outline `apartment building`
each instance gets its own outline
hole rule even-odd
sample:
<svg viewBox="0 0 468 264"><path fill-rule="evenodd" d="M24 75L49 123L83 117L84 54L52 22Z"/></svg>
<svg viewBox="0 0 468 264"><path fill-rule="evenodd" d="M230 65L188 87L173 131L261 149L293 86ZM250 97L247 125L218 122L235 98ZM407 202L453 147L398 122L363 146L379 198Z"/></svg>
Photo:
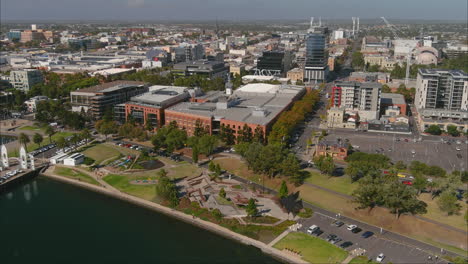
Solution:
<svg viewBox="0 0 468 264"><path fill-rule="evenodd" d="M13 88L22 90L27 91L33 86L36 84L43 82L43 78L42 74L39 70L33 69L23 69L25 70L21 70L11 71L10 74L9 80L13 87Z"/></svg>
<svg viewBox="0 0 468 264"><path fill-rule="evenodd" d="M382 86L380 83L370 82L363 83L355 82L338 82L335 87L332 88L332 95L331 97L332 107L343 107L347 110L353 110L358 111L359 115L361 121L379 119L381 90Z"/></svg>

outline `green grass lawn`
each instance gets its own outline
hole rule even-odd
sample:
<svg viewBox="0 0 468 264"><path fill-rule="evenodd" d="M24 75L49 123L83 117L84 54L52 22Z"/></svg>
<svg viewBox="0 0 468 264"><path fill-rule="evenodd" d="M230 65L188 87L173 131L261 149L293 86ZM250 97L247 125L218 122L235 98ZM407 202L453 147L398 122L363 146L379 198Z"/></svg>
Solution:
<svg viewBox="0 0 468 264"><path fill-rule="evenodd" d="M18 129L20 130L24 130L35 131L39 131L43 130L42 128L35 126L24 126Z"/></svg>
<svg viewBox="0 0 468 264"><path fill-rule="evenodd" d="M448 215L444 212L439 209L437 202L439 198L431 199L431 194L427 193L423 193L418 198L423 201L427 204L427 213L421 216L429 218L442 223L450 225L463 230L467 230L467 225L464 216L465 212L468 210L468 206L465 202L459 201L458 203L461 207L458 215L456 214L452 215Z"/></svg>
<svg viewBox="0 0 468 264"><path fill-rule="evenodd" d="M303 259L311 263L340 263L347 257L348 253L344 250L341 249L325 241L315 237L302 233L293 232L289 234L278 242L274 247L281 250L285 248L291 249L301 254Z"/></svg>
<svg viewBox="0 0 468 264"><path fill-rule="evenodd" d="M224 198L219 196L215 196L216 201L220 204L223 205L233 205L233 203Z"/></svg>
<svg viewBox="0 0 468 264"><path fill-rule="evenodd" d="M168 177L174 179L186 177L199 176L202 171L202 169L197 167L197 166L187 163L182 163L182 164L175 166L177 167L165 168L168 172Z"/></svg>
<svg viewBox="0 0 468 264"><path fill-rule="evenodd" d="M139 179L138 177L132 177L120 175L110 174L103 178L104 181L123 192L151 201L155 200L156 193L154 184L150 185L138 185L130 184L130 180ZM146 178L141 177L141 179L148 179L148 177Z"/></svg>
<svg viewBox="0 0 468 264"><path fill-rule="evenodd" d="M105 160L120 156L120 152L113 148L105 144L99 144L89 148L82 152L84 155L93 159L94 159L96 164L99 164Z"/></svg>
<svg viewBox="0 0 468 264"><path fill-rule="evenodd" d="M377 263L373 261L368 259L366 256L359 256L354 258L348 263L351 264L374 264Z"/></svg>
<svg viewBox="0 0 468 264"><path fill-rule="evenodd" d="M75 170L71 168L60 167L56 167L54 171L55 174L69 178L75 179L79 179L81 181L89 183L96 185L99 185L99 183L94 179L90 176L85 174L79 171Z"/></svg>
<svg viewBox="0 0 468 264"><path fill-rule="evenodd" d="M313 171L309 171L310 177L306 179L306 182L317 185L321 187L325 188L341 193L349 195L357 188L357 184L351 182L350 176L333 177L329 177L328 175L321 174L317 172Z"/></svg>

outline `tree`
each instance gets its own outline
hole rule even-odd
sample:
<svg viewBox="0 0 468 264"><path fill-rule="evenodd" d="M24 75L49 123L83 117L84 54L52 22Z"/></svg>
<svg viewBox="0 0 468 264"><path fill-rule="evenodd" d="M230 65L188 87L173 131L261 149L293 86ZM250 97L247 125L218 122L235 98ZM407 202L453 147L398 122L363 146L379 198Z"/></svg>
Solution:
<svg viewBox="0 0 468 264"><path fill-rule="evenodd" d="M219 192L219 196L223 198L226 198L226 193L224 189L225 188L221 188Z"/></svg>
<svg viewBox="0 0 468 264"><path fill-rule="evenodd" d="M382 179L378 178L373 178L370 176L366 176L358 181L358 186L352 194L356 203L359 204L358 209L362 209L369 208L370 211L375 207L382 204L383 199L382 192L383 188L383 184Z"/></svg>
<svg viewBox="0 0 468 264"><path fill-rule="evenodd" d="M387 84L383 84L382 87L382 92L385 93L391 93L391 89L390 88Z"/></svg>
<svg viewBox="0 0 468 264"><path fill-rule="evenodd" d="M283 198L287 196L289 194L287 185L285 181L283 179L281 186L279 190L278 195L279 198Z"/></svg>
<svg viewBox="0 0 468 264"><path fill-rule="evenodd" d="M197 119L195 123L194 134L195 137L200 137L206 134L205 127L204 129L203 124L200 119Z"/></svg>
<svg viewBox="0 0 468 264"><path fill-rule="evenodd" d="M412 185L417 191L418 196L421 192L423 190L427 187L427 183L428 183L425 177L418 175L416 175L413 181L413 185Z"/></svg>
<svg viewBox="0 0 468 264"><path fill-rule="evenodd" d="M258 214L258 210L256 204L255 205L255 200L252 198L250 198L246 207L246 211L249 217L254 217Z"/></svg>
<svg viewBox="0 0 468 264"><path fill-rule="evenodd" d="M192 147L192 159L193 163L198 163L199 153L198 147Z"/></svg>
<svg viewBox="0 0 468 264"><path fill-rule="evenodd" d="M239 130L238 130L237 134L238 134L237 138L237 142L252 142L253 137L252 130L247 124L243 124L245 125Z"/></svg>
<svg viewBox="0 0 468 264"><path fill-rule="evenodd" d="M208 169L212 172L215 172L216 168L216 164L212 161L210 161L208 165Z"/></svg>
<svg viewBox="0 0 468 264"><path fill-rule="evenodd" d="M398 170L405 170L407 168L406 164L402 161L397 161L395 164L395 168Z"/></svg>
<svg viewBox="0 0 468 264"><path fill-rule="evenodd" d="M457 198L453 190L449 189L448 189L444 191L443 191L440 196L437 202L438 206L440 210L446 212L448 216L449 215L457 214L461 208L460 204L457 202Z"/></svg>
<svg viewBox="0 0 468 264"><path fill-rule="evenodd" d="M45 128L45 134L48 135L49 139L49 142L52 143L52 141L51 137L56 133L53 127L49 125Z"/></svg>
<svg viewBox="0 0 468 264"><path fill-rule="evenodd" d="M19 143L23 145L27 153L28 150L27 149L27 144L30 143L30 139L29 136L24 133L20 133L18 140L19 140Z"/></svg>
<svg viewBox="0 0 468 264"><path fill-rule="evenodd" d="M448 125L447 128L447 133L451 135L451 136L458 137L460 135L460 131L458 130L456 126L452 125Z"/></svg>
<svg viewBox="0 0 468 264"><path fill-rule="evenodd" d="M118 127L116 122L112 121L98 120L100 121L96 122L95 126L98 132L106 136L106 140L109 134L113 134L118 132Z"/></svg>
<svg viewBox="0 0 468 264"><path fill-rule="evenodd" d="M70 141L75 147L80 140L80 135L76 133L72 135Z"/></svg>
<svg viewBox="0 0 468 264"><path fill-rule="evenodd" d="M62 149L66 147L67 143L66 139L62 136L58 137L56 140L56 144L58 148Z"/></svg>
<svg viewBox="0 0 468 264"><path fill-rule="evenodd" d="M335 169L335 165L333 161L333 158L328 156L317 156L319 157L315 157L314 160L315 165L321 172L322 173L326 174L331 175Z"/></svg>
<svg viewBox="0 0 468 264"><path fill-rule="evenodd" d="M234 144L235 142L235 136L232 129L231 128L226 126L223 123L220 128L220 138L225 144L229 146Z"/></svg>
<svg viewBox="0 0 468 264"><path fill-rule="evenodd" d="M256 142L263 144L265 143L264 137L264 133L262 128L259 126L257 126L254 131L253 137L253 141Z"/></svg>
<svg viewBox="0 0 468 264"><path fill-rule="evenodd" d="M300 173L301 168L299 162L297 158L293 153L289 153L286 157L281 163L280 166L281 174L287 177L293 177Z"/></svg>
<svg viewBox="0 0 468 264"><path fill-rule="evenodd" d="M365 63L363 55L361 52L360 52L357 51L352 53L352 61L351 63L354 68L357 68L362 69L364 67Z"/></svg>
<svg viewBox="0 0 468 264"><path fill-rule="evenodd" d="M36 132L33 136L33 142L38 145L39 145L40 148L42 141L43 143L43 136L41 134L37 133Z"/></svg>
<svg viewBox="0 0 468 264"><path fill-rule="evenodd" d="M435 125L431 125L424 131L427 133L434 135L441 135L442 131L439 126Z"/></svg>
<svg viewBox="0 0 468 264"><path fill-rule="evenodd" d="M210 134L206 134L202 136L201 136L198 143L198 147L201 153L202 153L209 157L213 152L218 142L218 140L216 136L208 135Z"/></svg>
<svg viewBox="0 0 468 264"><path fill-rule="evenodd" d="M91 136L92 137L90 132L89 129L85 128L85 129L81 131L80 136L80 137L86 141L87 144L90 138L91 140Z"/></svg>
<svg viewBox="0 0 468 264"><path fill-rule="evenodd" d="M396 181L386 185L384 190L385 204L398 219L402 213L421 214L428 212L426 211L427 204L417 199L417 195L416 191L412 188L397 181Z"/></svg>
<svg viewBox="0 0 468 264"><path fill-rule="evenodd" d="M156 188L156 192L157 196L166 201L169 202L170 206L173 207L177 206L179 202L179 200L177 196L177 188L175 184L164 174L166 173L161 172L158 181L155 188Z"/></svg>

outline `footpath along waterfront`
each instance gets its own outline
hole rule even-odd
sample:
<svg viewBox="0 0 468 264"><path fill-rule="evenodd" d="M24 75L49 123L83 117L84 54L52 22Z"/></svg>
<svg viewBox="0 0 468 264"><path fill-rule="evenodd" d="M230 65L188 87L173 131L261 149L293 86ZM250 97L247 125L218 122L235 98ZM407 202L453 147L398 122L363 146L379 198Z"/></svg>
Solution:
<svg viewBox="0 0 468 264"><path fill-rule="evenodd" d="M241 244L148 209L153 205L135 202L129 203L67 184L39 177L0 195L0 237L2 238L1 263L150 263L280 263L254 247ZM118 196L103 188L94 187L111 196ZM124 195L120 199L129 200Z"/></svg>

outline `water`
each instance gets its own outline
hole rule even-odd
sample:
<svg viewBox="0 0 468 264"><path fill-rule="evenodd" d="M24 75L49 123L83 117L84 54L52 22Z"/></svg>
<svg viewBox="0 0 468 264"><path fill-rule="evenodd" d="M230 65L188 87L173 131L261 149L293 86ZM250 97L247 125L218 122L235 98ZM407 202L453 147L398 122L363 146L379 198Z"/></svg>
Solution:
<svg viewBox="0 0 468 264"><path fill-rule="evenodd" d="M112 198L48 179L39 177L15 188L9 193L0 194L0 264L31 263L62 263L73 264L110 263L114 264L129 263L279 263L256 248L243 245L174 219Z"/></svg>

